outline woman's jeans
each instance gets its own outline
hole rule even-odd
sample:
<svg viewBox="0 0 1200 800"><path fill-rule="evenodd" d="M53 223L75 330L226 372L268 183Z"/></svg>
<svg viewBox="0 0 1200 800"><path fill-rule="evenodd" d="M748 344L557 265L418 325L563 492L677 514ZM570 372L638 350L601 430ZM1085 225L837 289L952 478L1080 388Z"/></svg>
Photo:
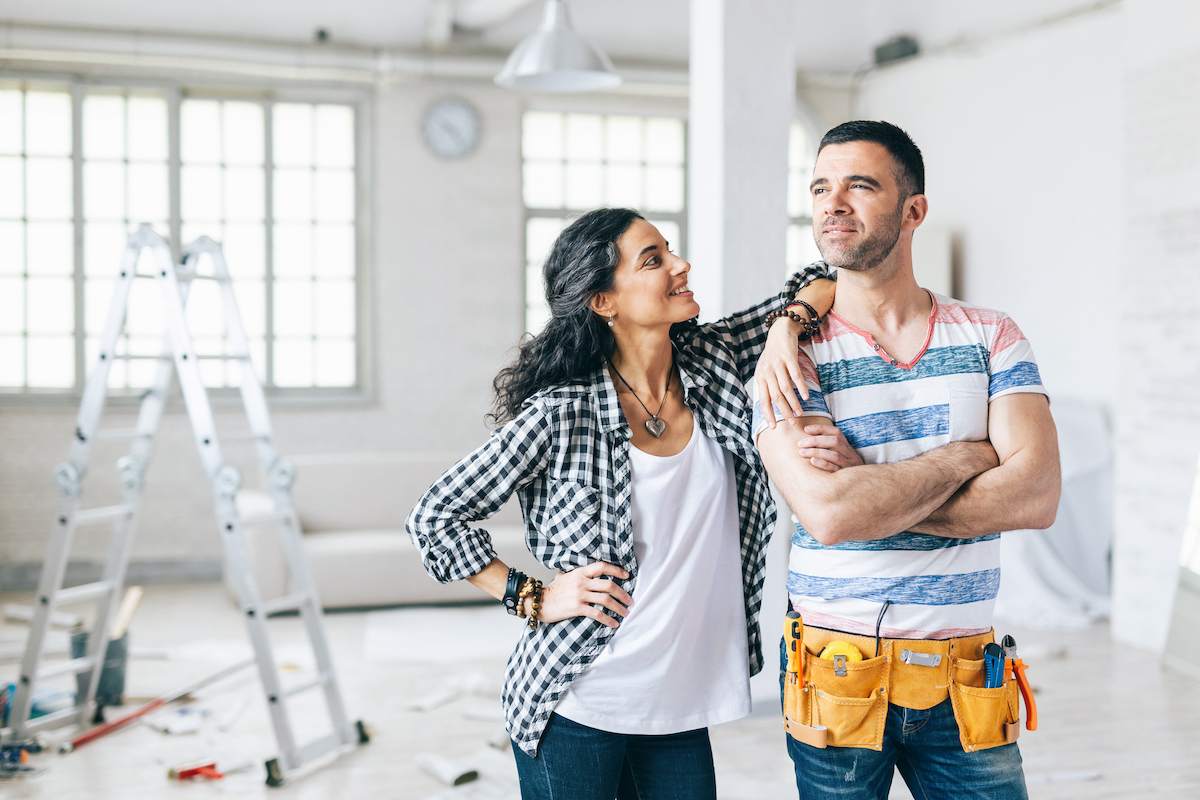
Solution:
<svg viewBox="0 0 1200 800"><path fill-rule="evenodd" d="M674 734L660 735L616 734L588 727L555 714L550 719L541 740L537 756L532 758L513 744L522 800L693 800L714 800L716 796L714 766L707 728Z"/></svg>

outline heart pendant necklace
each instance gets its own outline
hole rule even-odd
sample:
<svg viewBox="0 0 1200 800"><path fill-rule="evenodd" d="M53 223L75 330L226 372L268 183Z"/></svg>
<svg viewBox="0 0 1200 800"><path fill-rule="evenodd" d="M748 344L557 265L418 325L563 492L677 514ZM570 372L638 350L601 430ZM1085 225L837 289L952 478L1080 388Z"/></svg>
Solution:
<svg viewBox="0 0 1200 800"><path fill-rule="evenodd" d="M609 364L613 371L639 403L649 417L644 423L646 430L656 439L661 437L667 428L667 423L658 416L664 405L669 391L673 374L673 361L669 373L666 387L657 412L651 413L645 404L617 369L610 359Z"/></svg>

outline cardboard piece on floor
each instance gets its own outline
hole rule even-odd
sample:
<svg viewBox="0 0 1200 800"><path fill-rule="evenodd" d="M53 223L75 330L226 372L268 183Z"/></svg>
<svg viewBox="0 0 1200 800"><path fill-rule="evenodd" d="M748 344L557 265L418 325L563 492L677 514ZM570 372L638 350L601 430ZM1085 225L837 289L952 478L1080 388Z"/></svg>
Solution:
<svg viewBox="0 0 1200 800"><path fill-rule="evenodd" d="M446 785L458 786L478 780L479 774L478 769L466 760L448 758L430 753L421 753L416 756L416 763L420 768Z"/></svg>

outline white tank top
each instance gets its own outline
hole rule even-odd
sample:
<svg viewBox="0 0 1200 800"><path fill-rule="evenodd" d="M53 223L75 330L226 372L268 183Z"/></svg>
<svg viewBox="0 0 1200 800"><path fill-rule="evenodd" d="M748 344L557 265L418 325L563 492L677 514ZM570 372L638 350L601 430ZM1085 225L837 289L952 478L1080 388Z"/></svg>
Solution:
<svg viewBox="0 0 1200 800"><path fill-rule="evenodd" d="M683 451L670 457L653 456L631 446L633 537L639 572L632 609L593 664L570 685L555 711L573 721L608 732L631 734L670 734L744 718L750 711L749 673L735 478L731 455L703 434L698 423L693 421L693 433Z"/></svg>

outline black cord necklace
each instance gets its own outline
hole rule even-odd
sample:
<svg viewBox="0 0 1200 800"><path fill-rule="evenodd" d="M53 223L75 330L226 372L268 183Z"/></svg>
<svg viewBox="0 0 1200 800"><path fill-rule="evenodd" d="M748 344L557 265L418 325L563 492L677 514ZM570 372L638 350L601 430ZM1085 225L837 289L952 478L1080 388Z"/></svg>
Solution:
<svg viewBox="0 0 1200 800"><path fill-rule="evenodd" d="M610 358L608 362L613 371L634 397L645 411L649 417L644 423L646 429L654 438L660 438L667 429L667 423L658 416L665 404L671 384L674 372L673 365L673 360L668 374L668 378L662 401L657 412L652 413L615 366Z"/></svg>

